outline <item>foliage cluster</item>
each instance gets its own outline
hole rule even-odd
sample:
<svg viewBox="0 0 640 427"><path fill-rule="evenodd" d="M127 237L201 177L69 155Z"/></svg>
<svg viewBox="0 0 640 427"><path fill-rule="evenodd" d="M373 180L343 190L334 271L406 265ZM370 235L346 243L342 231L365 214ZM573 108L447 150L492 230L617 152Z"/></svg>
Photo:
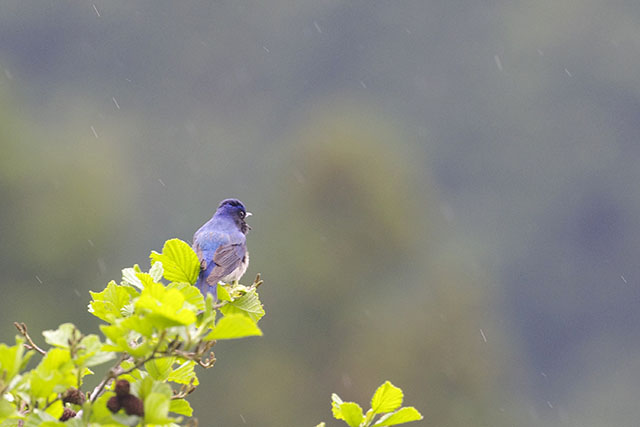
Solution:
<svg viewBox="0 0 640 427"><path fill-rule="evenodd" d="M413 421L417 421L423 418L421 414L413 407L401 407L404 395L401 389L386 381L377 389L372 398L371 403L371 407L365 414L360 406L354 402L344 402L335 392L332 396L332 408L333 416L337 419L343 420L351 427L376 427L393 426ZM324 422L315 427L325 427Z"/></svg>
<svg viewBox="0 0 640 427"><path fill-rule="evenodd" d="M24 323L15 323L19 333L14 346L0 345L0 427L109 426L179 426L184 416L191 417L194 412L186 398L199 384L195 367L212 368L216 359L211 349L217 341L263 335L257 324L265 313L256 290L262 284L259 275L250 287L238 283L217 285L218 302L210 294L205 297L194 285L198 277L200 266L197 256L186 242L176 239L166 241L161 253L151 252L151 266L148 272L142 271L138 265L123 270L120 285L111 280L102 292L91 292L89 312L106 323L99 326L103 336L84 334L73 324L65 323L54 329L43 332L44 340L50 347L45 350L34 342ZM344 402L334 393L332 405L334 417L344 421L351 427L390 426L423 418L414 407L402 407L403 392L387 381L374 394L371 407L365 415L360 406L352 402ZM85 377L94 374L93 368L112 362L104 376L92 390L86 390ZM26 368L35 353L42 357L33 369Z"/></svg>
<svg viewBox="0 0 640 427"><path fill-rule="evenodd" d="M106 323L100 326L103 337L93 334L84 335L74 324L66 323L53 330L42 332L49 349L41 349L29 335L24 324L16 324L21 334L12 347L0 343L0 419L2 426L94 426L178 425L184 416L192 416L192 409L185 397L200 385L194 367L211 368L216 360L211 350L216 341L262 335L257 323L265 313L256 290L261 283L259 276L251 287L238 284L218 285L218 301L214 301L211 295L204 297L194 285L200 270L198 258L188 244L176 238L166 242L161 253L151 252L151 269L145 273L137 265L124 269L121 284L111 281L102 292L92 292L88 311ZM110 362L111 366L97 386L90 391L84 390L85 376L93 374L92 369ZM36 352L43 357L32 370L27 370L27 365ZM116 383L127 390L117 390Z"/></svg>

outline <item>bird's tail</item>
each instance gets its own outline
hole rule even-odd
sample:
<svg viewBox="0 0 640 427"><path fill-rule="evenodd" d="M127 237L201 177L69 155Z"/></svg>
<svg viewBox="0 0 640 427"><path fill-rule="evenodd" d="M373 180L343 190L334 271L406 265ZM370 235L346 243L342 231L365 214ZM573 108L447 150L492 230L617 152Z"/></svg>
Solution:
<svg viewBox="0 0 640 427"><path fill-rule="evenodd" d="M207 294L211 294L215 303L217 300L217 284L214 286L209 285L206 280L206 272L202 271L200 274L196 285L206 300Z"/></svg>

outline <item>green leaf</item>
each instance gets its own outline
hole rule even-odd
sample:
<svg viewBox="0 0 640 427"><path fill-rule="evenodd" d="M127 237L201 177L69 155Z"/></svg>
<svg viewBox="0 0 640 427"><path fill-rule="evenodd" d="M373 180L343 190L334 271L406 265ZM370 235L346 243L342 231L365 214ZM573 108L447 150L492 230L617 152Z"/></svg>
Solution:
<svg viewBox="0 0 640 427"><path fill-rule="evenodd" d="M43 421L39 420L37 426L40 427L66 427L66 423L57 420L53 421ZM28 421L25 425L25 427L31 427L31 425Z"/></svg>
<svg viewBox="0 0 640 427"><path fill-rule="evenodd" d="M122 286L118 285L112 280L102 292L90 292L93 300L89 305L89 312L95 316L112 324L116 319L124 317L122 311L125 306L130 303L131 299L139 294L134 288L127 286Z"/></svg>
<svg viewBox="0 0 640 427"><path fill-rule="evenodd" d="M258 295L254 290L245 294L232 302L226 304L219 309L225 316L231 314L243 314L251 318L256 323L264 316L265 312L263 307L259 299Z"/></svg>
<svg viewBox="0 0 640 427"><path fill-rule="evenodd" d="M0 344L0 377L5 383L9 383L19 372L25 368L27 363L34 353L33 351L25 352L24 344L25 340L20 337L16 337L16 345L12 346L8 346L5 344Z"/></svg>
<svg viewBox="0 0 640 427"><path fill-rule="evenodd" d="M62 401L60 400L55 400L57 401L53 402L50 406L46 408L46 412L57 420L61 417L64 410L64 406Z"/></svg>
<svg viewBox="0 0 640 427"><path fill-rule="evenodd" d="M47 352L37 367L29 373L31 387L30 394L36 397L48 398L53 392L58 393L62 392L71 386L77 386L77 375L75 367L71 360L68 349L53 348Z"/></svg>
<svg viewBox="0 0 640 427"><path fill-rule="evenodd" d="M173 357L165 357L167 358L154 359L145 363L145 369L154 380L164 381L167 380L172 372L172 366L175 360Z"/></svg>
<svg viewBox="0 0 640 427"><path fill-rule="evenodd" d="M72 323L64 323L59 326L57 330L47 330L42 332L46 342L51 345L56 347L65 348L69 348L69 343L73 338L74 333L76 333L77 329Z"/></svg>
<svg viewBox="0 0 640 427"><path fill-rule="evenodd" d="M413 407L404 407L399 410L393 413L385 415L378 420L374 425L374 427L391 426L405 423L415 421L422 420L423 416Z"/></svg>
<svg viewBox="0 0 640 427"><path fill-rule="evenodd" d="M109 342L103 346L103 350L108 351L118 351L127 352L129 349L129 344L128 340L129 336L129 331L118 324L114 325L99 325L100 329Z"/></svg>
<svg viewBox="0 0 640 427"><path fill-rule="evenodd" d="M143 289L149 286L153 283L158 283L158 281L155 281L153 277L150 274L142 272L140 273L136 273L136 276L140 281L142 283Z"/></svg>
<svg viewBox="0 0 640 427"><path fill-rule="evenodd" d="M154 263L153 263L149 271L149 274L155 282L160 282L162 278L164 273L164 269L162 264L163 263L159 261Z"/></svg>
<svg viewBox="0 0 640 427"><path fill-rule="evenodd" d="M334 418L344 420L350 427L356 427L360 425L364 418L362 408L357 404L353 402L343 402L341 398L337 394L333 393L332 396L332 411Z"/></svg>
<svg viewBox="0 0 640 427"><path fill-rule="evenodd" d="M153 328L154 326L152 320L148 318L144 315L133 315L121 321L119 324L122 328L125 328L136 332L145 337L151 337L153 334Z"/></svg>
<svg viewBox="0 0 640 427"><path fill-rule="evenodd" d="M335 393L333 393L332 396L332 411L334 418L339 419L344 419L342 415L340 407L343 403L342 399Z"/></svg>
<svg viewBox="0 0 640 427"><path fill-rule="evenodd" d="M363 411L361 407L357 403L351 402L345 402L340 405L340 411L342 419L351 427L358 427L364 418Z"/></svg>
<svg viewBox="0 0 640 427"><path fill-rule="evenodd" d="M64 422L64 426L67 427L85 427L86 425L87 424L83 423L82 419L78 417L74 417Z"/></svg>
<svg viewBox="0 0 640 427"><path fill-rule="evenodd" d="M221 301L232 301L232 299L227 289L224 285L218 284L217 287L217 292L218 300Z"/></svg>
<svg viewBox="0 0 640 427"><path fill-rule="evenodd" d="M152 392L144 400L144 416L145 424L166 424L172 421L168 417L170 406L170 397L160 393Z"/></svg>
<svg viewBox="0 0 640 427"><path fill-rule="evenodd" d="M134 370L127 374L123 374L118 377L120 379L124 379L128 381L132 384L138 382L142 379L142 375L147 375L146 372L143 374L140 369L132 369ZM134 368L135 364L128 360L122 361L121 368L124 370L128 370Z"/></svg>
<svg viewBox="0 0 640 427"><path fill-rule="evenodd" d="M34 409L25 420L24 427L43 427L64 426L65 424L59 421L51 415L43 411L38 409Z"/></svg>
<svg viewBox="0 0 640 427"><path fill-rule="evenodd" d="M376 414L391 412L397 410L402 405L403 397L403 393L401 389L395 386L388 381L387 381L379 387L374 394L371 403L371 407Z"/></svg>
<svg viewBox="0 0 640 427"><path fill-rule="evenodd" d="M248 317L242 314L229 314L220 319L217 323L212 332L207 335L206 340L212 340L233 339L251 336L262 336L262 332L255 323Z"/></svg>
<svg viewBox="0 0 640 427"><path fill-rule="evenodd" d="M144 401L150 394L155 393L161 394L169 398L172 396L172 391L171 387L167 384L161 381L157 381L153 380L150 376L146 376L139 382L134 383L132 386L132 393L137 396Z"/></svg>
<svg viewBox="0 0 640 427"><path fill-rule="evenodd" d="M193 410L188 401L184 399L175 399L170 401L170 412L182 415L188 416L192 416Z"/></svg>
<svg viewBox="0 0 640 427"><path fill-rule="evenodd" d="M107 407L108 400L116 394L112 392L106 392L97 398L92 406L88 401L83 406L83 419L91 422L89 425L94 426L108 426L117 425L113 418L113 415ZM85 417L90 419L86 420Z"/></svg>
<svg viewBox="0 0 640 427"><path fill-rule="evenodd" d="M101 351L102 345L98 336L93 334L82 337L77 349L75 356L76 365L83 365L87 367L98 365L115 358L115 354L111 352ZM59 326L57 330L42 331L47 343L58 348L68 349L71 342L80 338L81 334L72 323L66 323Z"/></svg>
<svg viewBox="0 0 640 427"><path fill-rule="evenodd" d="M94 334L91 334L84 337L80 342L79 348L75 357L76 364L88 367L99 365L115 358L116 354L115 353L101 350L103 345L98 336Z"/></svg>
<svg viewBox="0 0 640 427"><path fill-rule="evenodd" d="M171 372L167 380L180 384L190 384L193 378L193 385L196 386L200 384L194 370L196 362L190 361L186 361L177 368Z"/></svg>
<svg viewBox="0 0 640 427"><path fill-rule="evenodd" d="M136 312L141 311L147 315L157 329L161 329L174 326L184 326L192 324L196 321L196 314L184 306L185 298L181 291L174 289L166 289L163 285L156 283L151 283L151 285L146 287L142 292L140 298L135 302Z"/></svg>
<svg viewBox="0 0 640 427"><path fill-rule="evenodd" d="M324 422L322 422L320 423L315 427L326 427L326 423Z"/></svg>
<svg viewBox="0 0 640 427"><path fill-rule="evenodd" d="M197 255L188 244L178 239L172 239L165 242L161 254L154 251L150 256L152 264L156 262L162 262L164 270L164 278L171 282L184 282L195 285L200 271L200 264Z"/></svg>
<svg viewBox="0 0 640 427"><path fill-rule="evenodd" d="M198 288L187 283L181 282L172 282L165 288L170 289L176 289L180 291L183 295L186 303L192 305L195 311L201 311L205 310L205 305L204 298L202 294Z"/></svg>
<svg viewBox="0 0 640 427"><path fill-rule="evenodd" d="M369 426L375 416L373 409L368 409L365 415L364 424L365 426Z"/></svg>
<svg viewBox="0 0 640 427"><path fill-rule="evenodd" d="M102 346L102 351L123 352L129 353L132 357L145 357L152 348L152 344L148 340L144 340L140 343L134 345L131 341L132 334L130 330L122 325L127 321L123 321L113 325L100 325L100 328L103 334L108 338L110 342Z"/></svg>
<svg viewBox="0 0 640 427"><path fill-rule="evenodd" d="M218 311L213 309L213 295L208 293L205 299L205 308L203 312L198 313L198 320L196 326L203 331L205 331L213 327Z"/></svg>
<svg viewBox="0 0 640 427"><path fill-rule="evenodd" d="M15 405L11 403L4 399L0 399L0 421L4 420L14 414L16 410Z"/></svg>
<svg viewBox="0 0 640 427"><path fill-rule="evenodd" d="M215 314L216 312L213 308L214 303L213 299L213 295L209 293L208 292L205 298L205 315L207 315L213 313Z"/></svg>
<svg viewBox="0 0 640 427"><path fill-rule="evenodd" d="M143 284L137 276L137 273L141 273L141 270L137 263L133 267L122 269L122 278L121 285L126 286L132 286L141 290L144 288Z"/></svg>

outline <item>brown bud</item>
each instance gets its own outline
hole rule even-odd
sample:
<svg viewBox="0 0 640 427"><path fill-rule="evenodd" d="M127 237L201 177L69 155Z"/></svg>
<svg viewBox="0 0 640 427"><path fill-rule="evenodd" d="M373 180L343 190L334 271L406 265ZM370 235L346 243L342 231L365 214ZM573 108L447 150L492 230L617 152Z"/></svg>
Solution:
<svg viewBox="0 0 640 427"><path fill-rule="evenodd" d="M64 392L63 396L62 394L62 399L63 403L70 403L78 405L82 405L86 400L84 394L79 390L75 388L71 387Z"/></svg>
<svg viewBox="0 0 640 427"><path fill-rule="evenodd" d="M114 413L118 412L121 408L122 407L120 402L117 396L112 396L107 402L107 407L110 411Z"/></svg>
<svg viewBox="0 0 640 427"><path fill-rule="evenodd" d="M143 401L139 398L133 395L129 394L120 398L120 402L127 415L133 415L144 416L144 408Z"/></svg>
<svg viewBox="0 0 640 427"><path fill-rule="evenodd" d="M76 416L76 412L73 410L69 408L64 408L64 409L63 413L59 419L61 421L66 421Z"/></svg>
<svg viewBox="0 0 640 427"><path fill-rule="evenodd" d="M116 381L115 390L115 392L118 397L122 397L128 395L130 392L130 385L128 381L123 379Z"/></svg>

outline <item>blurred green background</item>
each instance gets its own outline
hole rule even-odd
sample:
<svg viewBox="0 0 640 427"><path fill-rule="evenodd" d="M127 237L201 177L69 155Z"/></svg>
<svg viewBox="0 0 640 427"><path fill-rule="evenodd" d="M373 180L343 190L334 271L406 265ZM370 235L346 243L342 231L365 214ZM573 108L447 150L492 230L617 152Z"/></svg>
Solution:
<svg viewBox="0 0 640 427"><path fill-rule="evenodd" d="M640 3L632 1L329 1L60 1L4 0L0 6L0 233L0 339L13 340L12 321L25 321L33 332L72 320L86 332L97 332L97 323L86 311L90 290L99 290L134 262L148 268L148 253L173 236L189 241L194 231L211 216L220 198L239 196L252 212L251 263L245 282L259 271L266 282L260 293L268 314L261 323L265 336L217 346L217 366L205 373L192 401L201 426L311 426L330 419L330 393L365 404L376 387L387 379L404 389L407 404L416 406L426 418L415 426L636 426L640 411L636 402L640 387L640 184Z"/></svg>

